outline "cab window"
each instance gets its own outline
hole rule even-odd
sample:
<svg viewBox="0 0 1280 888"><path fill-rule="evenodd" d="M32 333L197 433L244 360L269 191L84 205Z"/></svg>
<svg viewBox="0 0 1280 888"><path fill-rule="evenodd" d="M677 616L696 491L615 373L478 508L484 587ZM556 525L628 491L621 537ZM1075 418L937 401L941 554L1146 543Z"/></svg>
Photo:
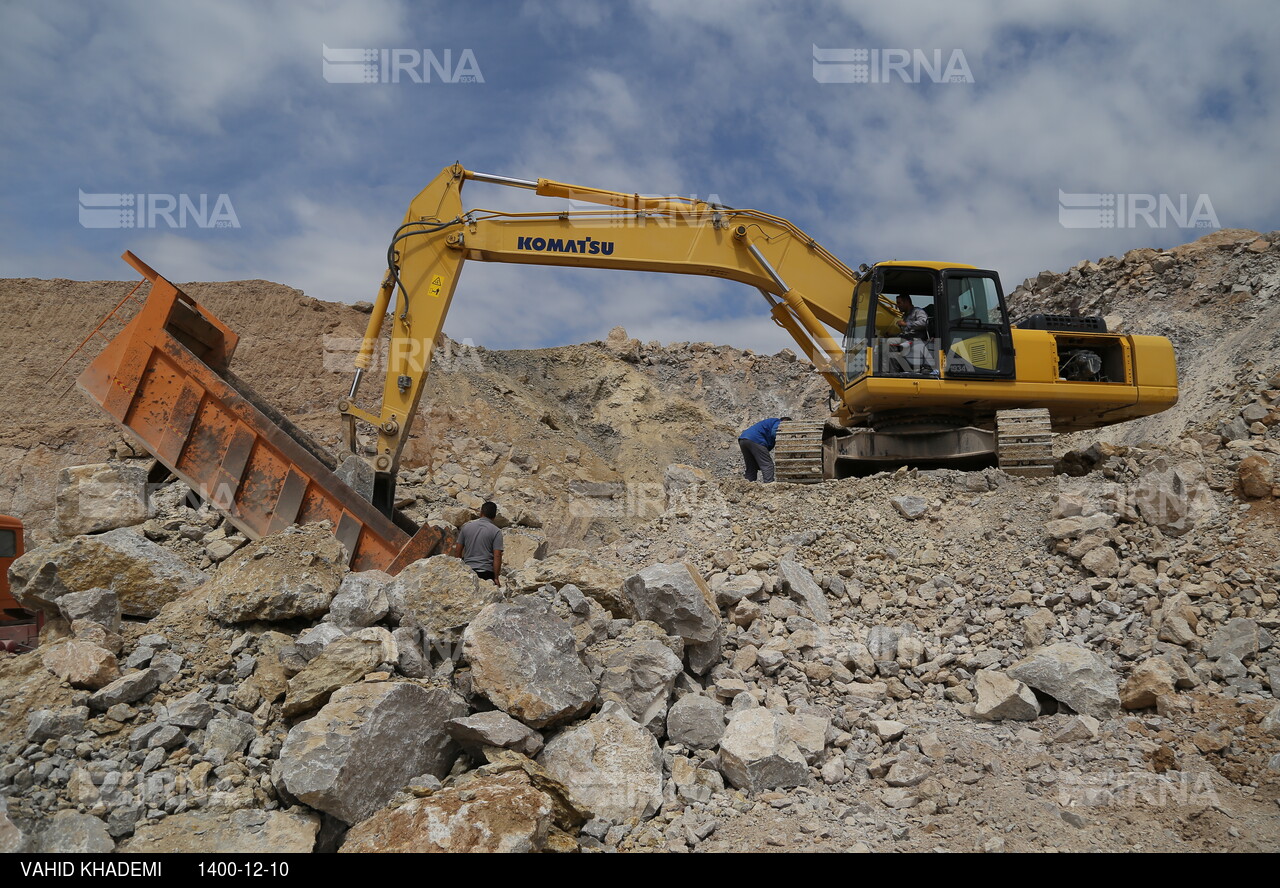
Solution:
<svg viewBox="0 0 1280 888"><path fill-rule="evenodd" d="M9 529L0 529L0 558L16 557L17 552L17 544L16 531Z"/></svg>

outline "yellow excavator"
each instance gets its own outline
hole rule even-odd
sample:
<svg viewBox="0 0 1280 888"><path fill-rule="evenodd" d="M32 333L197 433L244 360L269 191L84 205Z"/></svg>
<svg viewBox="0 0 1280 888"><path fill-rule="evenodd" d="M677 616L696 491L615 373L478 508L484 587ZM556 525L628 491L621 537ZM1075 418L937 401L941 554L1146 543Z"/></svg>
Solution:
<svg viewBox="0 0 1280 888"><path fill-rule="evenodd" d="M1171 342L1161 337L1108 333L1102 318L1037 315L1012 325L998 274L969 265L932 261L886 261L851 269L785 218L693 199L649 196L480 173L453 164L416 195L388 247L387 266L355 364L350 393L337 404L345 429L345 456L338 460L312 444L230 373L237 336L205 309L130 253L124 258L153 283L145 306L79 378L80 387L158 458L253 538L298 521L330 519L358 569L377 567L393 571L445 545L439 531L406 523L394 510L396 471L462 269L467 260L708 275L754 286L832 390L832 416L782 423L776 450L778 480L809 483L902 465L967 468L997 464L1010 473L1043 477L1053 471L1052 433L1101 427L1166 410L1177 401L1176 363ZM528 212L463 208L461 190L468 180L521 189L591 207ZM361 407L360 387L388 323L390 330L380 404ZM375 452L366 456L356 435L361 423L376 430Z"/></svg>

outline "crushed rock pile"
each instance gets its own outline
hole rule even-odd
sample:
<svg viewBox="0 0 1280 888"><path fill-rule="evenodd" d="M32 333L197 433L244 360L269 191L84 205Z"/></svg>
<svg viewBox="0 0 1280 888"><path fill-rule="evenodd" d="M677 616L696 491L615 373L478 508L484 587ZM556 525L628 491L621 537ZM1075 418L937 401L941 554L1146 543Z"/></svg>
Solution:
<svg viewBox="0 0 1280 888"><path fill-rule="evenodd" d="M1000 850L1103 847L1276 849L1280 766L1280 660L1276 554L1259 549L1251 511L1187 452L1125 448L1105 454L1084 478L1012 479L999 472L906 471L806 487L713 480L689 466L668 467L662 513L610 547L533 552L509 567L501 590L446 555L416 562L394 579L378 572L351 573L327 525L298 527L250 544L198 509L170 483L162 515L29 551L12 569L15 593L50 616L39 651L0 660L0 782L7 847L45 851L412 850L580 851L796 848ZM74 474L102 486L110 465Z"/></svg>

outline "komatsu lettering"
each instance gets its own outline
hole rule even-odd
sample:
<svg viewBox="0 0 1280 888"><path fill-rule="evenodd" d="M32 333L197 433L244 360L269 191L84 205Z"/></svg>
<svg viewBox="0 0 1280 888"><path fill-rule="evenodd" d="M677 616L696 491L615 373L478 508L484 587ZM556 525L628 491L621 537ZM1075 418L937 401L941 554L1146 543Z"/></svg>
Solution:
<svg viewBox="0 0 1280 888"><path fill-rule="evenodd" d="M603 255L612 255L614 251L614 241L599 241L589 237L581 239L568 239L519 236L517 240L517 249L541 252L552 252Z"/></svg>

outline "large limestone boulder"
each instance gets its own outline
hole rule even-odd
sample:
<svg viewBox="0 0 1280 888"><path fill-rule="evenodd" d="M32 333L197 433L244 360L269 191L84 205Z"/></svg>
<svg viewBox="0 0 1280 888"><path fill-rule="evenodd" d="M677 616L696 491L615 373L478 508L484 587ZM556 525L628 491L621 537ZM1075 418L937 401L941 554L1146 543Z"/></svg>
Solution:
<svg viewBox="0 0 1280 888"><path fill-rule="evenodd" d="M29 743L42 743L46 740L71 736L83 730L89 714L88 707L79 706L57 709L40 709L30 713L27 718L26 738Z"/></svg>
<svg viewBox="0 0 1280 888"><path fill-rule="evenodd" d="M682 662L667 645L655 639L643 639L613 651L606 661L600 681L600 696L602 701L614 701L620 703L635 721L647 727L657 736L661 736L664 730L668 702L676 679L683 670Z"/></svg>
<svg viewBox="0 0 1280 888"><path fill-rule="evenodd" d="M726 728L726 716L725 707L709 697L694 692L682 697L671 706L667 714L666 727L669 739L692 749L714 749L720 742Z"/></svg>
<svg viewBox="0 0 1280 888"><path fill-rule="evenodd" d="M809 772L805 756L793 738L791 720L787 714L760 707L738 711L730 719L720 743L720 769L733 786L749 792L806 785L809 781Z"/></svg>
<svg viewBox="0 0 1280 888"><path fill-rule="evenodd" d="M823 591L807 568L792 560L784 559L779 562L779 577L781 588L790 594L808 613L812 619L822 626L831 622L831 613Z"/></svg>
<svg viewBox="0 0 1280 888"><path fill-rule="evenodd" d="M397 808L379 811L349 831L339 853L524 853L540 851L544 846L552 823L553 800L535 787L523 771L513 771L471 780L465 786L438 791L427 797L415 799Z"/></svg>
<svg viewBox="0 0 1280 888"><path fill-rule="evenodd" d="M471 665L473 687L499 708L528 725L540 729L572 719L590 710L597 696L596 683L577 653L575 639L568 623L551 613L546 602L525 595L509 604L497 603L487 606L468 626L463 637L463 655Z"/></svg>
<svg viewBox="0 0 1280 888"><path fill-rule="evenodd" d="M1275 480L1275 473L1270 461L1259 455L1251 455L1242 460L1237 469L1238 481L1242 495L1247 498L1262 498L1271 496Z"/></svg>
<svg viewBox="0 0 1280 888"><path fill-rule="evenodd" d="M558 589L568 584L576 585L583 593L597 601L616 618L637 618L623 592L624 575L614 567L598 560L585 551L574 549L562 549L540 560L533 561L513 575L513 585L516 591L531 592L549 584Z"/></svg>
<svg viewBox="0 0 1280 888"><path fill-rule="evenodd" d="M45 610L50 615L60 614L58 602L63 595L103 588L115 594L121 611L128 616L154 617L165 604L183 597L205 580L204 575L170 552L130 529L117 529L99 535L78 537L66 542L28 552L12 563L9 573L13 595L24 608Z"/></svg>
<svg viewBox="0 0 1280 888"><path fill-rule="evenodd" d="M148 519L147 481L148 469L141 465L119 462L67 467L60 472L55 502L55 533L59 539L69 539L77 535L95 533L141 524Z"/></svg>
<svg viewBox="0 0 1280 888"><path fill-rule="evenodd" d="M1143 521L1175 536L1182 535L1194 528L1199 521L1213 514L1216 510L1205 476L1204 465L1188 462L1170 467L1164 459L1158 459L1151 470L1145 473L1134 486L1133 498L1135 506Z"/></svg>
<svg viewBox="0 0 1280 888"><path fill-rule="evenodd" d="M499 588L491 582L483 581L459 559L446 555L439 555L412 563L398 575L387 589L391 616L402 626L421 628L428 638L456 641L462 630L484 607L500 598Z"/></svg>
<svg viewBox="0 0 1280 888"><path fill-rule="evenodd" d="M1182 591L1165 599L1156 615L1156 622L1159 627L1157 639L1190 648L1200 645L1200 640L1196 631L1198 619L1188 596Z"/></svg>
<svg viewBox="0 0 1280 888"><path fill-rule="evenodd" d="M39 831L36 838L38 852L44 854L100 854L111 853L115 848L115 843L108 832L106 824L99 818L92 815L71 810L63 810L56 813Z"/></svg>
<svg viewBox="0 0 1280 888"><path fill-rule="evenodd" d="M33 842L8 816L7 803L4 798L0 798L0 854L13 854L29 852L32 848Z"/></svg>
<svg viewBox="0 0 1280 888"><path fill-rule="evenodd" d="M299 527L295 526L251 543L223 564L210 582L209 616L225 622L282 621L303 617L315 620L326 612L346 573L347 554L327 523Z"/></svg>
<svg viewBox="0 0 1280 888"><path fill-rule="evenodd" d="M608 703L594 717L562 732L549 742L537 762L567 789L575 806L591 812L599 819L621 822L651 817L662 803L663 773L661 751L653 734L637 723L618 704Z"/></svg>
<svg viewBox="0 0 1280 888"><path fill-rule="evenodd" d="M47 669L74 687L95 690L101 689L121 676L115 655L97 645L71 639L41 649L41 659Z"/></svg>
<svg viewBox="0 0 1280 888"><path fill-rule="evenodd" d="M58 607L64 618L73 624L81 620L97 623L110 633L119 633L121 626L121 611L118 596L109 589L95 588L63 594L57 600Z"/></svg>
<svg viewBox="0 0 1280 888"><path fill-rule="evenodd" d="M546 557L549 551L549 546L546 540L537 534L508 528L503 530L504 546L502 563L503 567L518 572L535 561Z"/></svg>
<svg viewBox="0 0 1280 888"><path fill-rule="evenodd" d="M343 637L329 644L295 676L288 681L284 710L286 716L292 717L323 705L334 691L357 682L383 661L385 651L382 641L377 638Z"/></svg>
<svg viewBox="0 0 1280 888"><path fill-rule="evenodd" d="M300 854L313 852L321 818L313 812L295 808L287 811L238 810L227 813L204 810L187 811L141 825L131 837L122 843L120 849L123 853L146 854L189 853L224 854Z"/></svg>
<svg viewBox="0 0 1280 888"><path fill-rule="evenodd" d="M977 700L973 712L976 717L990 721L1009 720L1034 720L1040 713L1040 706L1032 690L1025 684L994 670L979 670L975 677Z"/></svg>
<svg viewBox="0 0 1280 888"><path fill-rule="evenodd" d="M1120 703L1115 675L1097 654L1072 644L1060 643L1039 649L1006 670L1008 676L1044 693L1065 704L1078 713L1106 720L1118 713Z"/></svg>
<svg viewBox="0 0 1280 888"><path fill-rule="evenodd" d="M1237 617L1230 620L1215 633L1205 649L1205 656L1215 660L1230 655L1238 657L1243 663L1253 659L1259 651L1268 649L1272 642L1271 635L1254 620L1242 617Z"/></svg>
<svg viewBox="0 0 1280 888"><path fill-rule="evenodd" d="M129 673L103 687L90 696L88 703L89 707L96 712L104 711L119 703L133 703L157 689L162 682L162 674L157 668L148 668Z"/></svg>
<svg viewBox="0 0 1280 888"><path fill-rule="evenodd" d="M1175 695L1178 676L1174 666L1161 657L1152 657L1136 667L1120 691L1120 699L1122 707L1127 710L1133 710L1156 707L1158 698Z"/></svg>
<svg viewBox="0 0 1280 888"><path fill-rule="evenodd" d="M383 571L371 570L350 573L345 576L329 606L329 611L335 624L347 629L369 627L379 622L387 615L390 606L387 589L393 579Z"/></svg>
<svg viewBox="0 0 1280 888"><path fill-rule="evenodd" d="M413 777L428 774L443 778L451 765L457 749L445 728L447 721L467 715L466 703L444 689L427 689L412 683L370 682L339 689L315 716L291 728L280 754L281 775L288 792L306 804L354 825L373 814Z"/></svg>
<svg viewBox="0 0 1280 888"><path fill-rule="evenodd" d="M511 749L527 756L535 756L542 750L544 743L541 735L500 710L492 710L450 720L446 726L447 732L469 752L480 752L485 746Z"/></svg>
<svg viewBox="0 0 1280 888"><path fill-rule="evenodd" d="M668 564L654 564L625 580L625 595L637 619L655 622L670 635L681 637L687 642L698 644L715 641L719 636L722 622L714 595L697 571L689 564L681 562Z"/></svg>

